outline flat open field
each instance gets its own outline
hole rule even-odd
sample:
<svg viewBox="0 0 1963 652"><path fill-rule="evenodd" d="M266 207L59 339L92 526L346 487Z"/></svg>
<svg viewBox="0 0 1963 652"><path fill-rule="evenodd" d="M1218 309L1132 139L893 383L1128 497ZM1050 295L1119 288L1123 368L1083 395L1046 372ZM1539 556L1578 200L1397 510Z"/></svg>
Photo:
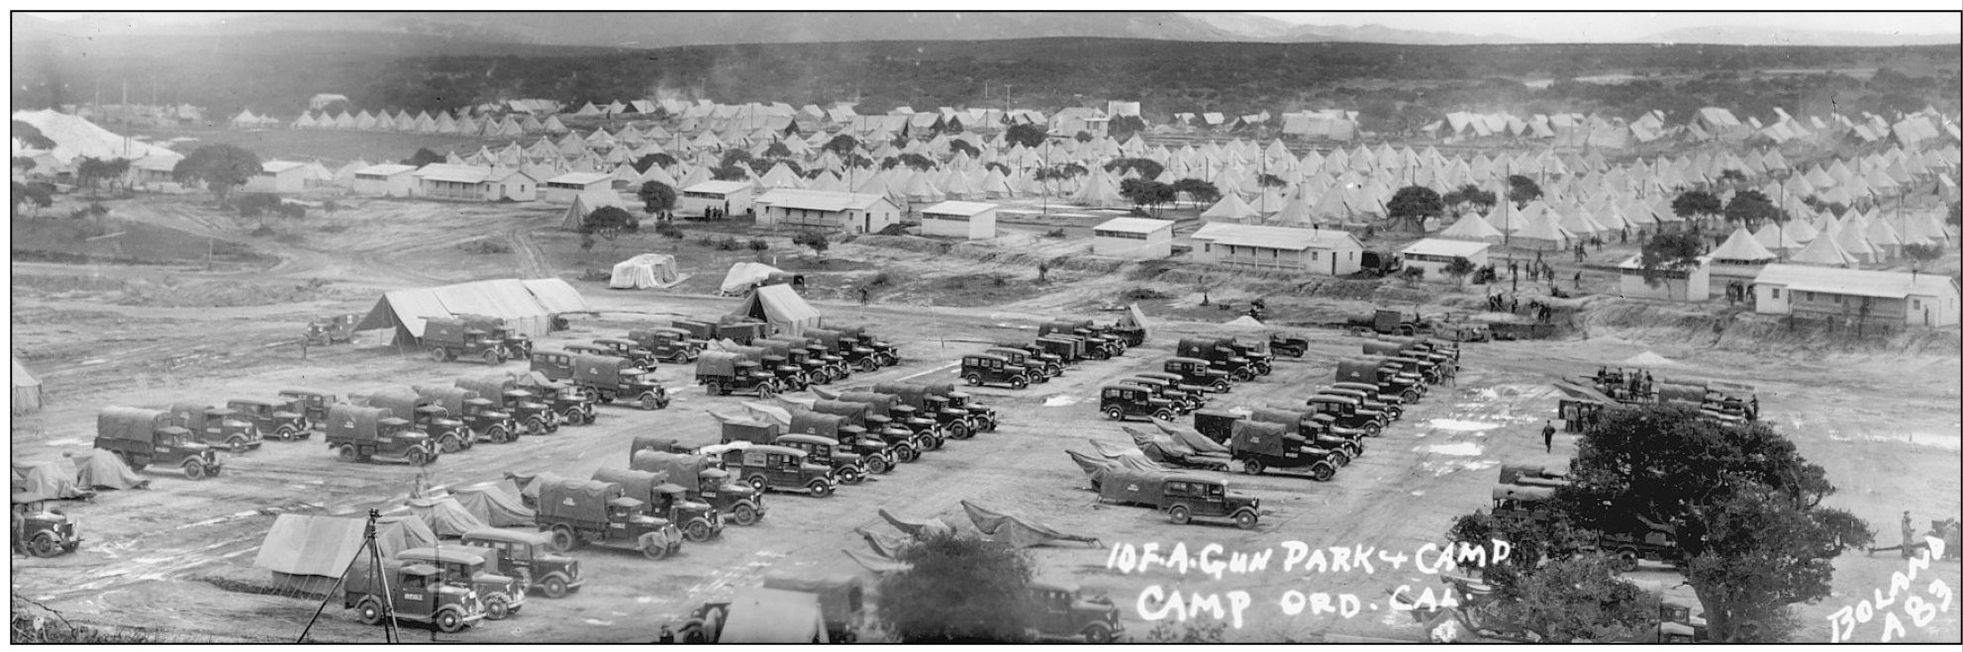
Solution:
<svg viewBox="0 0 1963 652"><path fill-rule="evenodd" d="M1855 511L1893 545L1895 518L1910 509L1919 523L1959 513L1959 360L1950 354L1768 354L1711 346L1665 329L1597 326L1589 339L1467 345L1457 384L1438 386L1330 483L1278 475L1230 477L1269 512L1251 532L1224 525L1177 525L1144 508L1100 504L1065 449L1131 445L1123 430L1094 413L1096 387L1122 374L1159 368L1179 336L1214 333L1235 314L1197 308L1188 290L1165 284L1178 295L1147 310L1158 318L1146 344L1117 359L1078 364L1058 380L1019 391L987 387L970 391L1003 414L1003 426L824 499L772 493L766 519L660 562L597 547L575 551L590 582L582 592L558 601L533 596L521 615L441 638L472 642L640 642L700 604L772 572L859 571L841 550L866 550L854 527L890 532L875 510L969 526L959 504L964 499L1101 539L1106 548L1067 544L1028 551L1043 575L1068 579L1116 600L1134 637L1150 629L1136 602L1148 585L1202 594L1248 591L1247 623L1226 636L1236 642L1362 637L1419 641L1418 624L1390 608L1392 592L1444 588L1437 577L1411 566L1322 573L1280 569L1286 542L1409 553L1443 542L1451 518L1484 507L1501 462L1550 463L1573 454L1574 436L1557 436L1553 453L1536 450L1540 423L1555 416L1553 380L1650 352L1674 362L1654 373L1753 383L1768 415L1841 489L1828 503ZM253 239L234 218L212 214L199 199L146 197L111 203L113 217L241 243L279 263L213 269L14 262L12 344L47 386L48 408L10 423L13 460L47 459L89 446L95 411L104 405L213 401L305 385L348 394L522 368L436 363L364 335L351 345L301 352L288 343L310 317L368 310L383 290L485 278L577 276L585 255L556 225L557 208L372 201L276 228L280 235ZM13 590L79 622L137 628L198 641L291 641L319 602L236 590L273 581L250 563L277 512L346 513L401 504L418 471L408 466L342 464L315 438L230 457L224 475L195 483L169 470L145 470L153 486L64 506L87 541L78 553L54 559L14 558ZM1010 225L999 255L989 260L868 240L833 247L828 265L798 263L786 237L767 236L779 261L812 276L808 295L830 322L863 323L900 345L908 363L838 383L844 387L903 379L953 383L953 362L991 341L1028 337L1037 322L1057 314L1116 318L1096 308L1121 304L1137 266L1069 265L1038 285L1032 260L1080 250L1083 238L1047 239L1042 226ZM436 484L458 486L541 470L581 478L600 467L624 467L630 438L653 433L706 445L719 431L704 410L737 411L741 397L706 397L681 366L663 365L657 373L677 400L662 412L604 406L597 424L445 456L427 469ZM698 276L674 291L612 291L595 282L573 281L598 314L571 317L572 329L542 339L546 346L615 334L655 318L720 316L737 300L708 296L730 262L757 254L706 251L693 241L704 228L684 224L684 271ZM1308 356L1279 362L1274 373L1215 398L1215 406L1291 403L1331 377L1333 359L1357 352L1361 339L1312 329ZM1112 544L1147 544L1275 553L1269 570L1210 577L1158 569L1128 575L1105 568ZM1826 615L1882 587L1903 562L1891 553L1838 559L1833 599L1804 607L1800 640L1827 641ZM1283 615L1275 603L1289 590L1357 597L1359 613ZM381 634L332 604L312 633L321 642L380 642ZM1953 609L1897 641L1956 641L1963 631ZM1361 308L1363 303L1310 297L1284 304L1299 315ZM1659 590L1684 592L1673 572L1648 563L1632 577ZM511 254L465 254L455 244L474 237L500 237L514 245ZM619 243L619 258L662 245L650 234ZM859 307L855 288L883 272L873 306ZM1963 586L1956 564L1943 562L1934 572L1951 586ZM590 267L617 260L602 241ZM1222 280L1211 297L1248 292ZM1871 624L1855 640L1880 640Z"/></svg>

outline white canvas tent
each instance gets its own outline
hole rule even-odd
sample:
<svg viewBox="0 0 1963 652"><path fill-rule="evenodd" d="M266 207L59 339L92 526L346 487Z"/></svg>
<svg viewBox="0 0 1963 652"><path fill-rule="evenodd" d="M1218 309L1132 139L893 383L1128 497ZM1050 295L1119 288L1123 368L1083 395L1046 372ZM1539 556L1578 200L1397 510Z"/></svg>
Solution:
<svg viewBox="0 0 1963 652"><path fill-rule="evenodd" d="M11 365L10 376L11 385L10 414L20 415L41 410L42 384L17 358L10 356Z"/></svg>
<svg viewBox="0 0 1963 652"><path fill-rule="evenodd" d="M428 288L415 288L387 292L355 328L360 331L394 327L397 343L413 342L421 337L427 319L452 317L463 314L484 315L499 319L516 333L536 337L548 332L551 315L590 310L577 292L562 279L500 279Z"/></svg>
<svg viewBox="0 0 1963 652"><path fill-rule="evenodd" d="M739 261L730 267L719 289L723 295L736 295L747 292L754 284L762 282L774 274L783 274L782 270L762 263Z"/></svg>
<svg viewBox="0 0 1963 652"><path fill-rule="evenodd" d="M756 319L770 324L772 333L799 337L805 329L821 327L822 315L806 302L787 283L758 287L732 312L732 316Z"/></svg>
<svg viewBox="0 0 1963 652"><path fill-rule="evenodd" d="M617 289L670 288L686 279L679 272L675 257L667 254L648 253L638 255L616 264L613 268L609 288Z"/></svg>

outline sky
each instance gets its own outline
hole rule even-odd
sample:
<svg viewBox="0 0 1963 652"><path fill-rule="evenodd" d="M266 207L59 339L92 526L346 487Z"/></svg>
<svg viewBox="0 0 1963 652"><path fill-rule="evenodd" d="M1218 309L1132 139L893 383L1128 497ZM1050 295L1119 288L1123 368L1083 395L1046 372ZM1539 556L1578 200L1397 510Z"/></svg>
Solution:
<svg viewBox="0 0 1963 652"><path fill-rule="evenodd" d="M1501 34L1536 40L1570 42L1626 42L1664 31L1711 25L1742 25L1775 26L1792 30L1919 34L1956 34L1960 30L1958 13L1884 12L1861 13L1843 12L1720 12L1700 13L1654 12L1252 12L1292 23L1352 26L1374 24L1403 29L1470 34Z"/></svg>

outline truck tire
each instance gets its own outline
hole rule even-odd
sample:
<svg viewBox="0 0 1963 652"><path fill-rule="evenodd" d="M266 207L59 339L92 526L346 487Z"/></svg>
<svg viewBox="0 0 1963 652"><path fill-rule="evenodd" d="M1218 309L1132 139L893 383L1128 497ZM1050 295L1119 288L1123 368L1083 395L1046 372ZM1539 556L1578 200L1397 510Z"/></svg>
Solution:
<svg viewBox="0 0 1963 652"><path fill-rule="evenodd" d="M724 390L719 382L715 381L709 381L704 383L705 394L710 395L726 395L729 393Z"/></svg>
<svg viewBox="0 0 1963 652"><path fill-rule="evenodd" d="M567 593L567 589L566 580L556 575L546 577L541 585L541 589L547 598L559 599L564 598Z"/></svg>
<svg viewBox="0 0 1963 652"><path fill-rule="evenodd" d="M768 482L765 476L761 474L757 474L749 477L746 481L749 485L758 495L762 495L768 488Z"/></svg>
<svg viewBox="0 0 1963 652"><path fill-rule="evenodd" d="M1400 394L1405 404L1417 404L1422 395L1414 389L1406 389Z"/></svg>
<svg viewBox="0 0 1963 652"><path fill-rule="evenodd" d="M1235 514L1234 519L1236 526L1244 530L1252 530L1258 523L1258 515L1250 510L1243 510Z"/></svg>
<svg viewBox="0 0 1963 652"><path fill-rule="evenodd" d="M414 466L424 466L430 463L430 455L423 449L419 447L410 450L405 455L405 460L410 464Z"/></svg>
<svg viewBox="0 0 1963 652"><path fill-rule="evenodd" d="M1113 638L1112 633L1109 627L1101 623L1095 623L1085 628L1082 633L1086 643L1093 644L1108 644L1112 642Z"/></svg>
<svg viewBox="0 0 1963 652"><path fill-rule="evenodd" d="M1362 428L1366 436L1371 437L1381 436L1382 429L1379 425L1373 422L1367 424Z"/></svg>
<svg viewBox="0 0 1963 652"><path fill-rule="evenodd" d="M760 518L757 512L751 505L743 503L738 503L730 511L731 519L739 525L748 526L754 525Z"/></svg>
<svg viewBox="0 0 1963 652"><path fill-rule="evenodd" d="M1168 515L1171 521L1175 524L1184 525L1190 523L1191 519L1190 509L1184 505L1175 505L1168 510Z"/></svg>
<svg viewBox="0 0 1963 652"><path fill-rule="evenodd" d="M873 474L884 474L889 473L892 469L892 465L889 464L884 457L877 456L873 456L867 460L868 471Z"/></svg>
<svg viewBox="0 0 1963 652"><path fill-rule="evenodd" d="M1626 548L1617 551L1613 560L1613 567L1619 572L1633 572L1639 567L1640 555L1636 550Z"/></svg>
<svg viewBox="0 0 1963 652"><path fill-rule="evenodd" d="M1338 467L1345 467L1351 462L1351 456L1347 451L1339 449L1330 452L1330 456L1333 460L1333 464Z"/></svg>
<svg viewBox="0 0 1963 652"><path fill-rule="evenodd" d="M372 626L381 624L383 620L383 612L379 603L372 598L365 598L357 606L357 619L363 624Z"/></svg>
<svg viewBox="0 0 1963 652"><path fill-rule="evenodd" d="M916 461L919 456L919 452L910 445L900 444L895 446L894 451L896 459L903 463L910 463Z"/></svg>
<svg viewBox="0 0 1963 652"><path fill-rule="evenodd" d="M980 375L976 373L970 373L963 378L966 383L971 386L978 386L982 384L982 379Z"/></svg>
<svg viewBox="0 0 1963 652"><path fill-rule="evenodd" d="M864 479L863 474L856 468L848 466L839 470L838 474L841 484L853 485L860 484Z"/></svg>
<svg viewBox="0 0 1963 652"><path fill-rule="evenodd" d="M466 624L462 617L453 609L445 609L437 613L433 618L433 623L440 632L454 634L464 629Z"/></svg>
<svg viewBox="0 0 1963 652"><path fill-rule="evenodd" d="M1213 392L1218 393L1226 393L1231 391L1232 386L1224 379L1215 379L1210 386Z"/></svg>
<svg viewBox="0 0 1963 652"><path fill-rule="evenodd" d="M815 497L827 497L832 495L834 488L830 483L822 479L815 479L807 487L810 494Z"/></svg>
<svg viewBox="0 0 1963 652"><path fill-rule="evenodd" d="M201 460L192 459L185 462L182 467L186 477L192 480L201 480L205 478L207 474L207 470Z"/></svg>
<svg viewBox="0 0 1963 652"><path fill-rule="evenodd" d="M878 365L882 367L897 365L898 359L894 354L887 352L880 352L876 354Z"/></svg>
<svg viewBox="0 0 1963 652"><path fill-rule="evenodd" d="M1104 409L1104 416L1110 420L1122 420L1124 416L1124 411L1119 407L1114 406Z"/></svg>
<svg viewBox="0 0 1963 652"><path fill-rule="evenodd" d="M769 384L762 384L764 385L759 385L757 389L758 397L762 399L769 399L774 397L777 393L776 389Z"/></svg>
<svg viewBox="0 0 1963 652"><path fill-rule="evenodd" d="M484 602L486 610L486 619L491 620L502 620L510 616L511 614L508 602L504 596L500 595L495 595L485 598Z"/></svg>
<svg viewBox="0 0 1963 652"><path fill-rule="evenodd" d="M493 443L510 443L517 439L516 435L501 425L495 425L487 430L487 438Z"/></svg>
<svg viewBox="0 0 1963 652"><path fill-rule="evenodd" d="M551 431L543 419L535 415L526 419L525 430L526 434L537 435L542 435Z"/></svg>
<svg viewBox="0 0 1963 652"><path fill-rule="evenodd" d="M461 450L461 446L456 437L448 435L443 435L438 437L438 447L442 452L449 453L455 453Z"/></svg>
<svg viewBox="0 0 1963 652"><path fill-rule="evenodd" d="M1027 388L1029 384L1028 378L1019 375L1011 378L1010 385L1013 389L1019 390Z"/></svg>
<svg viewBox="0 0 1963 652"><path fill-rule="evenodd" d="M337 453L338 458L345 462L357 462L358 456L353 445L343 445L338 448Z"/></svg>
<svg viewBox="0 0 1963 652"><path fill-rule="evenodd" d="M282 425L276 431L274 436L284 441L292 441L298 433L298 429L291 425Z"/></svg>
<svg viewBox="0 0 1963 652"><path fill-rule="evenodd" d="M550 531L550 547L556 552L563 553L568 552L576 548L579 542L577 537L570 527L563 525L555 525Z"/></svg>
<svg viewBox="0 0 1963 652"><path fill-rule="evenodd" d="M869 373L879 369L879 364L873 356L868 356L860 359L857 363L858 371Z"/></svg>
<svg viewBox="0 0 1963 652"><path fill-rule="evenodd" d="M1174 420L1175 416L1170 410L1162 408L1152 414L1154 418L1162 420L1170 421Z"/></svg>
<svg viewBox="0 0 1963 652"><path fill-rule="evenodd" d="M664 407L664 404L654 392L648 391L641 394L637 402L637 407L645 411L652 411Z"/></svg>
<svg viewBox="0 0 1963 652"><path fill-rule="evenodd" d="M1243 472L1250 475L1261 475L1265 469L1265 465L1258 460L1252 459L1247 459L1242 462L1243 466Z"/></svg>
<svg viewBox="0 0 1963 652"><path fill-rule="evenodd" d="M1327 482L1333 479L1335 475L1335 468L1326 462L1317 462L1311 469L1311 478L1320 482Z"/></svg>
<svg viewBox="0 0 1963 652"><path fill-rule="evenodd" d="M43 531L34 535L32 539L28 542L27 549L30 555L40 558L51 558L61 554L62 546L52 532Z"/></svg>
<svg viewBox="0 0 1963 652"><path fill-rule="evenodd" d="M446 360L445 351L440 348L431 348L428 353L433 362L443 362Z"/></svg>
<svg viewBox="0 0 1963 652"><path fill-rule="evenodd" d="M496 351L487 350L481 356L482 360L488 365L493 366L501 365L505 362L505 358Z"/></svg>
<svg viewBox="0 0 1963 652"><path fill-rule="evenodd" d="M948 437L954 439L969 439L973 434L969 430L966 424L960 421L954 421L947 424L946 429L948 433Z"/></svg>
<svg viewBox="0 0 1963 652"><path fill-rule="evenodd" d="M697 518L689 522L683 529L684 536L687 541L700 543L706 541L712 537L712 531L706 520L701 518Z"/></svg>

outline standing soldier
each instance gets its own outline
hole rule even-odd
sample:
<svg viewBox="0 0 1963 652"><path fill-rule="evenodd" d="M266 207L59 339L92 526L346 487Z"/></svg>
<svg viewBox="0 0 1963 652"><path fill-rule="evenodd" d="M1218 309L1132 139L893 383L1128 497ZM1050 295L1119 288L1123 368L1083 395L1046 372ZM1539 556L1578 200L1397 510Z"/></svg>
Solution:
<svg viewBox="0 0 1963 652"><path fill-rule="evenodd" d="M1542 433L1545 447L1547 452L1551 454L1551 446L1556 430L1552 425L1551 420L1548 420L1542 429Z"/></svg>

